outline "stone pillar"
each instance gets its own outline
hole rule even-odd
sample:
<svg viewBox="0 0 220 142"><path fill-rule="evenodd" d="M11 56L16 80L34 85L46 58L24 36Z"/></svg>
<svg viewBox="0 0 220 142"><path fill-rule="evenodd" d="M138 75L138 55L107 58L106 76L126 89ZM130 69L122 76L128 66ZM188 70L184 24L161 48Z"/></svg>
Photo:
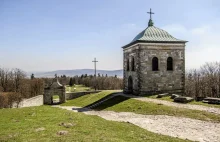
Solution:
<svg viewBox="0 0 220 142"><path fill-rule="evenodd" d="M182 92L185 96L185 47L184 45L183 54L183 64L182 71L183 69L182 80L182 88L183 88Z"/></svg>
<svg viewBox="0 0 220 142"><path fill-rule="evenodd" d="M126 70L126 64L125 60L127 60L125 58L126 56L124 51L123 58L123 93L126 93L127 92L127 88L126 85L127 87L126 83L126 79L127 79L125 74Z"/></svg>
<svg viewBox="0 0 220 142"><path fill-rule="evenodd" d="M141 48L140 50L141 46L139 44L138 47L136 50L137 60L136 58L137 62L136 66L137 78L137 85L138 83L137 95L140 95L141 91L141 81L142 83L141 76L141 65L140 52Z"/></svg>
<svg viewBox="0 0 220 142"><path fill-rule="evenodd" d="M62 97L60 97L60 103L65 103L66 101L66 93L65 88L64 86L61 90L61 93L60 93ZM62 99L61 100L61 98L62 98Z"/></svg>
<svg viewBox="0 0 220 142"><path fill-rule="evenodd" d="M48 105L52 104L52 100L51 97L53 97L49 94L51 94L51 91L47 89L45 89L44 92L43 101L44 99L44 104L48 104Z"/></svg>

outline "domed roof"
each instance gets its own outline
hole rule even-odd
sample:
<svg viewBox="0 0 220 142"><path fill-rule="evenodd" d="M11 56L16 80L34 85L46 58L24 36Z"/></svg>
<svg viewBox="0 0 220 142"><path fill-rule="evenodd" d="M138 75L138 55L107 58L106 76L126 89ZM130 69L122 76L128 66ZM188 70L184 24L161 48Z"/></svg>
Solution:
<svg viewBox="0 0 220 142"><path fill-rule="evenodd" d="M157 42L185 42L187 41L177 39L172 36L167 32L154 26L148 26L148 27L136 36L132 41L132 42L139 41Z"/></svg>
<svg viewBox="0 0 220 142"><path fill-rule="evenodd" d="M175 38L167 32L166 31L159 28L155 27L153 22L151 18L150 19L148 23L148 27L140 33L128 44L122 47L123 48L129 47L130 46L136 43L142 42L143 44L143 42L152 43L186 43L187 41L182 40Z"/></svg>

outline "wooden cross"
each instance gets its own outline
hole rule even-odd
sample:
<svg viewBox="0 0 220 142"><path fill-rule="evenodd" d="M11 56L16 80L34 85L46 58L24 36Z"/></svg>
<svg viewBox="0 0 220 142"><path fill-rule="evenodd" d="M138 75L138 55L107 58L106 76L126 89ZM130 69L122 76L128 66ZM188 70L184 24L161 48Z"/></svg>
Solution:
<svg viewBox="0 0 220 142"><path fill-rule="evenodd" d="M96 83L97 85L96 80L96 64L98 61L97 62L96 58L93 59L95 60L91 62L94 62L95 74L95 91L96 89Z"/></svg>
<svg viewBox="0 0 220 142"><path fill-rule="evenodd" d="M150 14L150 18L151 20L151 15L155 13L151 12L151 8L150 7L150 12L146 12Z"/></svg>

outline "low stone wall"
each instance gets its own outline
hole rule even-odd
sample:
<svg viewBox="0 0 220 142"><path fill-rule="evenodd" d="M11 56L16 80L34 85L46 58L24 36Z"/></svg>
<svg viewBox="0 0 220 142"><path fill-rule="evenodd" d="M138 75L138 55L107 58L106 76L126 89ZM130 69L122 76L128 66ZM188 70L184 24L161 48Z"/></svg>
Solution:
<svg viewBox="0 0 220 142"><path fill-rule="evenodd" d="M94 93L98 93L102 91L87 91L85 92L74 92L66 93L66 100L70 100L73 99L86 95Z"/></svg>
<svg viewBox="0 0 220 142"><path fill-rule="evenodd" d="M35 106L39 106L43 105L43 95L40 95L27 99L22 100L19 104L15 103L13 104L13 108L19 108L28 107Z"/></svg>

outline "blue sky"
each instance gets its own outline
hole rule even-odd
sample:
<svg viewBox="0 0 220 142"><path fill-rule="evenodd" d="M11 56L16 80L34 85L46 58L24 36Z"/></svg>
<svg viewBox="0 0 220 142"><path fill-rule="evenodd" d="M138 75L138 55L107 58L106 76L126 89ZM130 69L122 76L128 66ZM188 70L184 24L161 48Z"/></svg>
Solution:
<svg viewBox="0 0 220 142"><path fill-rule="evenodd" d="M153 18L155 26L164 29L177 38L189 41L186 47L186 68L197 68L206 62L216 61L220 61L220 21L219 17L220 13L220 1L204 0L186 0L182 1L172 0L94 0L15 0L0 0L0 66L7 68L20 68L26 71L46 71L66 69L72 69L93 68L92 60L95 56L99 62L97 65L98 69L109 69L107 70L122 69L122 64L123 52L121 47L129 42L141 31L146 28L149 18L148 12L151 7L154 13Z"/></svg>

